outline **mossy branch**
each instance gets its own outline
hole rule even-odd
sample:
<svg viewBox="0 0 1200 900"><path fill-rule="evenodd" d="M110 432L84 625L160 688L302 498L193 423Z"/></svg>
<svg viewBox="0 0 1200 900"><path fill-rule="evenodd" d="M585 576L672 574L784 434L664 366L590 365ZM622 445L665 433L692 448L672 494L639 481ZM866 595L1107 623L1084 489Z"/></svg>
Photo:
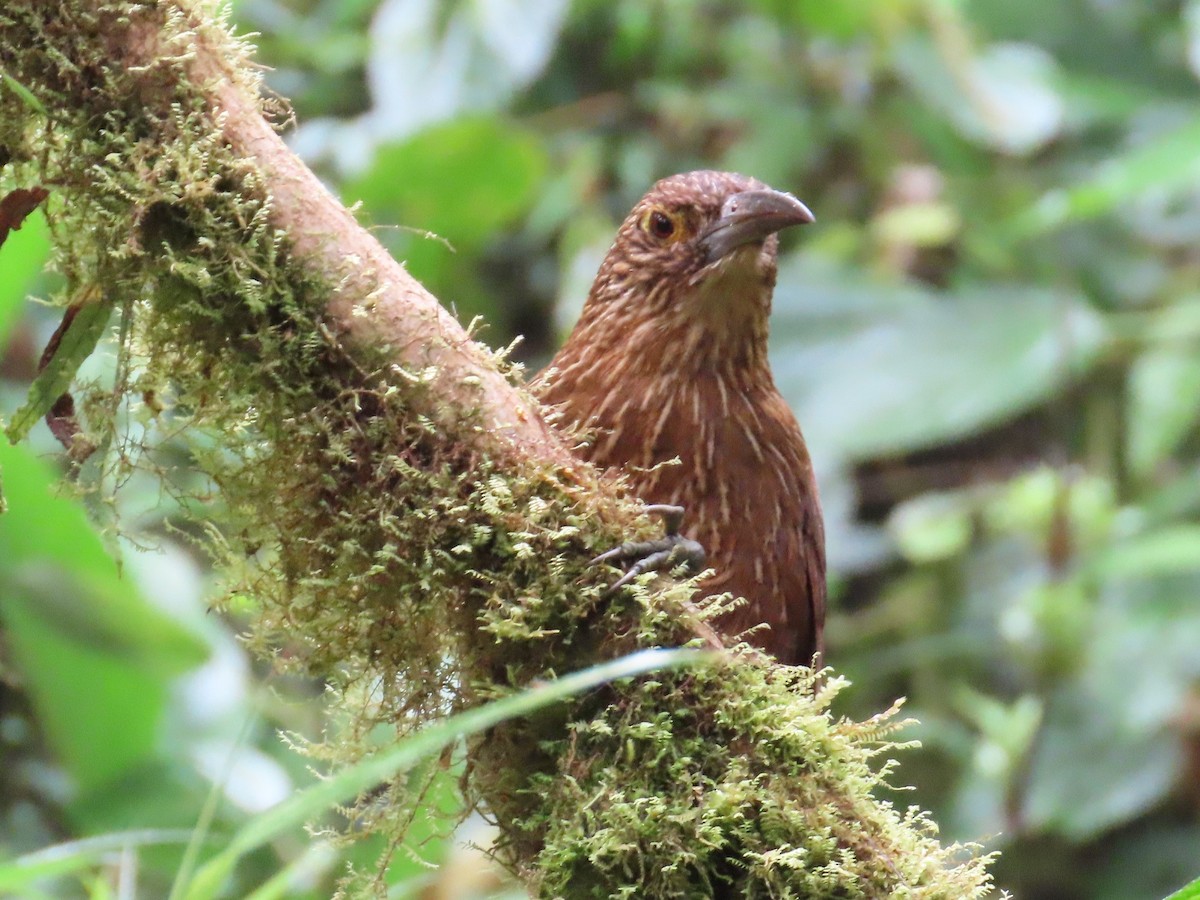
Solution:
<svg viewBox="0 0 1200 900"><path fill-rule="evenodd" d="M403 734L441 714L638 647L711 640L685 583L608 598L585 560L646 522L589 468L574 462L500 361L470 338L316 180L267 123L248 51L207 3L9 0L0 11L2 66L29 94L0 87L0 177L12 185L38 183L53 191L48 212L67 297L94 296L120 313L121 364L113 391L94 390L84 408L108 466L130 465L128 438L115 434L118 407L148 430L187 434L194 465L220 487L222 532L213 542L232 583L229 596L254 598L253 644L262 654L289 644L286 664L320 674L338 691L350 725L307 751L338 763L368 753L381 722ZM775 666L739 647L713 668L610 687L551 714L505 726L471 749L467 800L487 806L502 828L501 856L545 896L976 897L988 891L986 860L969 849L940 846L920 813L900 813L874 795L886 775L892 712L866 724L833 719L827 708L841 681ZM393 784L383 799L358 810L360 825L395 832L406 820L404 787Z"/></svg>

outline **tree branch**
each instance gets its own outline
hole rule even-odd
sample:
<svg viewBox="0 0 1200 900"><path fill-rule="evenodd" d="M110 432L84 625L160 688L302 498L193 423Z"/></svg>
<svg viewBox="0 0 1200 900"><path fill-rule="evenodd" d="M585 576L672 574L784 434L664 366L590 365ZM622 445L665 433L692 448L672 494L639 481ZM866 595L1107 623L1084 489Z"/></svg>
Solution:
<svg viewBox="0 0 1200 900"><path fill-rule="evenodd" d="M165 34L158 12L149 8L135 10L127 31L117 28L108 34L107 50L113 62L139 74L139 96L166 99L177 73L162 66L163 59L177 56L185 63L186 77L204 96L221 139L231 153L256 165L272 196L270 222L288 238L291 262L336 287L327 299L326 314L352 344L386 352L394 361L413 371L437 370L437 395L450 401L447 408L472 410L482 421L481 442L498 436L510 440L522 452L556 466L573 464L561 441L548 430L533 399L510 385L488 354L469 337L452 315L383 248L288 147L264 117L256 88L238 68L240 54L230 57L226 34L204 28L202 19L194 18L186 30L171 35L173 46L164 46Z"/></svg>

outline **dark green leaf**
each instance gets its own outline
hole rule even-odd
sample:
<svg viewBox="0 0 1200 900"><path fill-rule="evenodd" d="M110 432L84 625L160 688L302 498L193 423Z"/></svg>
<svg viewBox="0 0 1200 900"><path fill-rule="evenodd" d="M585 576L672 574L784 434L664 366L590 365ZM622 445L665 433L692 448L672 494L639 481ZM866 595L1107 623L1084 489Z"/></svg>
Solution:
<svg viewBox="0 0 1200 900"><path fill-rule="evenodd" d="M1025 787L1027 803L1024 813L1031 828L1058 833L1074 840L1086 840L1139 815L1160 802L1176 781L1181 761L1179 747L1168 736L1129 727L1114 710L1096 706L1113 700L1088 696L1080 689L1073 686L1065 688L1049 709L1046 723L1036 746Z"/></svg>
<svg viewBox="0 0 1200 900"><path fill-rule="evenodd" d="M789 265L782 273L773 334L772 359L778 383L796 411L810 441L831 462L844 457L858 459L906 452L965 436L1031 408L1088 371L1107 335L1102 321L1079 297L1035 288L975 288L939 296L851 279L824 283Z"/></svg>
<svg viewBox="0 0 1200 900"><path fill-rule="evenodd" d="M1195 151L1200 144L1200 119L1192 119L1169 133L1144 142L1097 165L1092 176L1066 188L1055 188L1017 218L1014 224L1015 230L1022 235L1030 236L1052 230L1070 222L1076 222L1119 211L1121 205L1152 189L1177 190L1193 187L1200 176L1200 155Z"/></svg>
<svg viewBox="0 0 1200 900"><path fill-rule="evenodd" d="M1130 900L1135 897L1156 900L1170 894L1169 900L1176 900L1184 890L1176 891L1177 886L1191 881L1200 866L1196 852L1200 842L1200 826L1170 816L1152 821L1132 830L1098 861L1099 865L1090 867L1086 883L1081 886L1089 900ZM1190 896L1188 900L1200 900L1199 892ZM1199 883L1188 886L1196 888Z"/></svg>
<svg viewBox="0 0 1200 900"><path fill-rule="evenodd" d="M1110 548L1094 563L1093 570L1095 575L1105 580L1117 578L1142 577L1174 573L1200 572L1200 525L1189 523L1178 523L1143 534L1125 538Z"/></svg>
<svg viewBox="0 0 1200 900"><path fill-rule="evenodd" d="M5 473L10 510L0 519L0 612L12 661L31 695L47 738L83 790L91 790L147 757L157 745L159 720L166 700L169 678L200 663L208 654L204 642L143 599L133 585L121 577L79 505L55 493L53 473L26 448L0 445L0 467Z"/></svg>
<svg viewBox="0 0 1200 900"><path fill-rule="evenodd" d="M92 353L103 334L111 313L111 306L106 302L93 299L89 302L81 302L75 315L63 334L55 351L30 387L26 402L14 415L4 431L10 441L15 443L23 439L34 425L49 412L55 403L68 389L79 367Z"/></svg>
<svg viewBox="0 0 1200 900"><path fill-rule="evenodd" d="M1159 465L1169 460L1180 444L1200 419L1200 403L1195 402L1200 393L1200 356L1193 349L1172 348L1144 353L1134 361L1130 375L1130 403L1128 434L1130 464L1138 474L1149 474Z"/></svg>
<svg viewBox="0 0 1200 900"><path fill-rule="evenodd" d="M26 295L34 278L42 269L50 251L48 232L44 216L38 211L24 221L21 229L10 234L0 255L0 345L3 345L10 330L23 311Z"/></svg>
<svg viewBox="0 0 1200 900"><path fill-rule="evenodd" d="M12 76L0 69L0 85L12 91L24 104L33 111L44 115L48 114L46 109L34 94L23 84Z"/></svg>
<svg viewBox="0 0 1200 900"><path fill-rule="evenodd" d="M493 119L469 119L427 129L406 142L380 148L370 173L346 185L342 194L349 200L360 200L377 224L390 223L440 236L455 247L475 245L531 207L548 164L544 149L532 135Z"/></svg>
<svg viewBox="0 0 1200 900"><path fill-rule="evenodd" d="M167 676L182 673L207 659L207 645L192 632L142 598L134 585L122 575L79 505L56 492L52 470L25 448L0 446L0 466L6 472L10 510L0 521L0 576L16 597L37 598L26 614L82 648L120 657L124 664Z"/></svg>

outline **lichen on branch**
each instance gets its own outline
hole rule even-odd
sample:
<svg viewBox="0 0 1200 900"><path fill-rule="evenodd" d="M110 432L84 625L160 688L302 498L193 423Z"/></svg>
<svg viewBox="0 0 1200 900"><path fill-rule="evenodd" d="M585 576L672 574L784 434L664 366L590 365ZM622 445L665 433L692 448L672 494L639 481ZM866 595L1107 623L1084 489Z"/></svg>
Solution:
<svg viewBox="0 0 1200 900"><path fill-rule="evenodd" d="M448 711L638 647L706 640L688 583L608 595L587 562L597 549L653 526L611 482L572 459L501 361L479 345L369 236L287 149L266 119L248 49L206 3L9 0L0 11L4 71L32 94L0 89L0 180L50 187L48 213L66 296L96 295L117 311L125 361L115 388L84 404L98 446L117 428L117 400L144 422L188 436L192 463L220 489L219 534L210 542L228 578L228 597L248 597L255 611L251 645L285 665L321 675L344 702L350 726L310 752L340 764L369 751L368 735L382 723L403 734ZM885 776L890 718L860 724L832 718L827 705L842 682L776 666L742 647L711 669L642 679L593 693L555 712L506 726L472 749L466 800L488 808L502 826L501 856L545 896L975 897L987 891L986 860L970 850L941 847L921 815L896 811L873 794ZM392 785L386 802L364 807L362 825L393 832L407 821L403 786Z"/></svg>

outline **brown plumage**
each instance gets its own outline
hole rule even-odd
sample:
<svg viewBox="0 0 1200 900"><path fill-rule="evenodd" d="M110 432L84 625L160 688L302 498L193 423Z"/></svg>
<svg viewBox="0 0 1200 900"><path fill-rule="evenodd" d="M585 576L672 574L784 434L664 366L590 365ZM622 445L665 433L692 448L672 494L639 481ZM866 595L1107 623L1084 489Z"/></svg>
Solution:
<svg viewBox="0 0 1200 900"><path fill-rule="evenodd" d="M643 501L685 506L682 534L703 544L715 574L703 585L708 594L730 591L750 601L716 624L733 636L762 622L771 626L750 639L786 664L808 664L821 649L825 607L825 560L823 527L811 461L796 420L775 387L767 359L768 319L776 276L777 230L813 219L800 202L744 175L703 171L669 177L655 184L624 221L594 283L579 321L562 349L533 385L542 400L558 409L565 423L584 427L594 439L578 452L601 468L621 468ZM659 465L678 457L681 464Z"/></svg>

